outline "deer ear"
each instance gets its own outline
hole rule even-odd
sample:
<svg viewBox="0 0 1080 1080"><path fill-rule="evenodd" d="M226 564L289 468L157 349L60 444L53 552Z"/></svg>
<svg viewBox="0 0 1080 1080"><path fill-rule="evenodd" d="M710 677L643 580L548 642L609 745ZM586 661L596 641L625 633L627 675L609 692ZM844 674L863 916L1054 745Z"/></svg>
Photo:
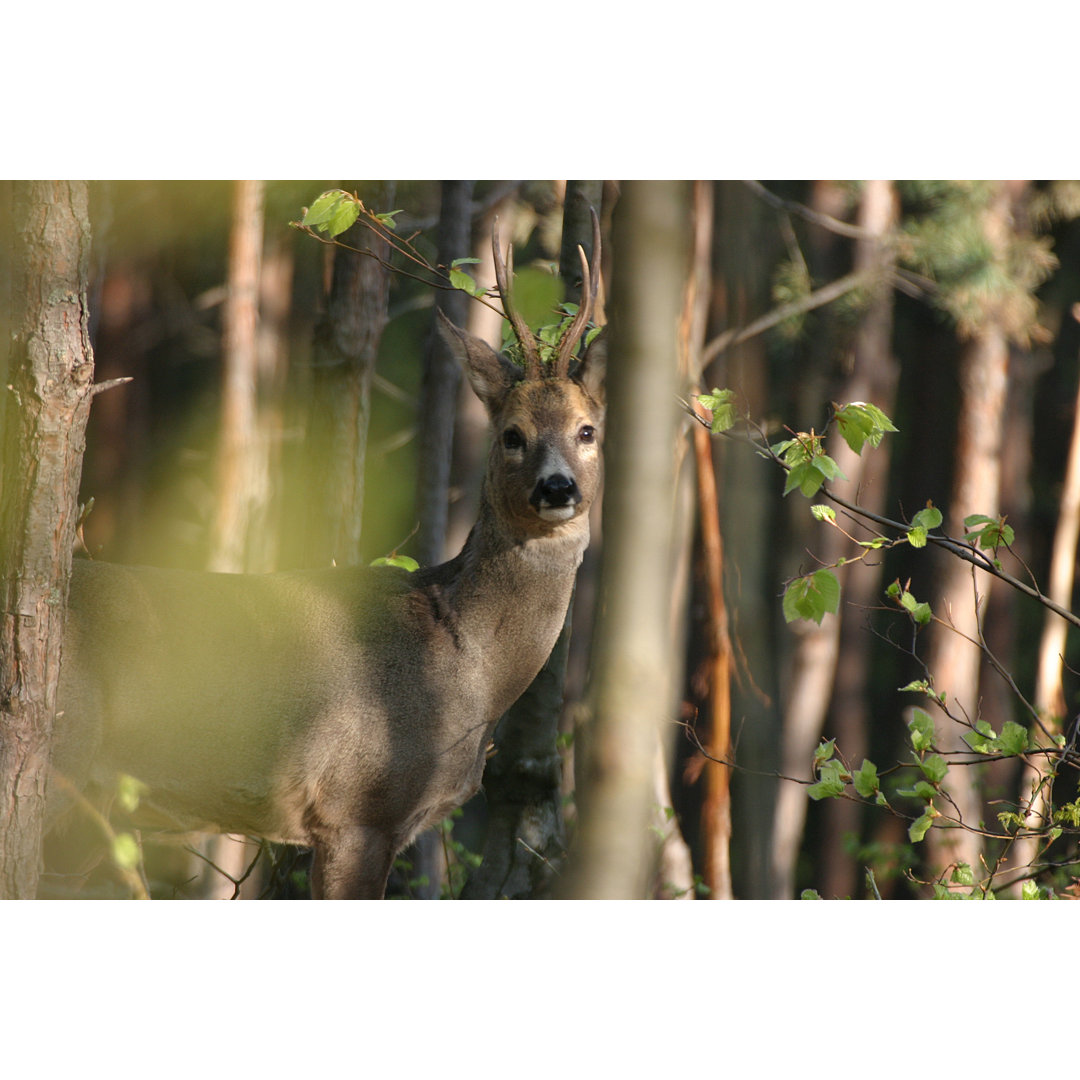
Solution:
<svg viewBox="0 0 1080 1080"><path fill-rule="evenodd" d="M485 341L458 327L437 309L437 327L444 343L461 365L478 397L490 408L493 402L506 393L508 389L522 378L521 370L492 349Z"/></svg>
<svg viewBox="0 0 1080 1080"><path fill-rule="evenodd" d="M605 403L605 391L604 386L608 348L608 337L607 330L605 326L588 346L572 377L581 384L590 396L602 407Z"/></svg>

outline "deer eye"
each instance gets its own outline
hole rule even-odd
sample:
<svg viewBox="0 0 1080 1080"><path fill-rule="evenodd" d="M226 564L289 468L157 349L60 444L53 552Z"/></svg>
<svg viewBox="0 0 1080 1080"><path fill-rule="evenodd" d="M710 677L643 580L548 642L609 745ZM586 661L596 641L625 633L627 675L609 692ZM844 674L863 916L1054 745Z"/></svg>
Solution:
<svg viewBox="0 0 1080 1080"><path fill-rule="evenodd" d="M594 427L590 425L583 425L579 431L578 435L580 442L590 443L594 441L596 432Z"/></svg>
<svg viewBox="0 0 1080 1080"><path fill-rule="evenodd" d="M523 449L525 444L524 439L519 430L515 428L509 428L502 434L502 442L505 449L510 450L518 450Z"/></svg>

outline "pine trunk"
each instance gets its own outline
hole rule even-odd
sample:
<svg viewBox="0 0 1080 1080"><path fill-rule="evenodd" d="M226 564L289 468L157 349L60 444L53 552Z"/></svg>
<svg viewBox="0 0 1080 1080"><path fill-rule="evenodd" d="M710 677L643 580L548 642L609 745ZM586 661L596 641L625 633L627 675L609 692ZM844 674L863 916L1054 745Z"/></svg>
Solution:
<svg viewBox="0 0 1080 1080"><path fill-rule="evenodd" d="M41 837L68 583L78 512L78 499L86 425L94 388L87 299L90 249L88 190L86 182L32 182L15 184L12 341L4 414L0 471L0 565L4 600L0 624L0 898L33 898L40 870Z"/></svg>
<svg viewBox="0 0 1080 1080"><path fill-rule="evenodd" d="M1007 331L992 308L963 351L960 369L960 403L953 489L945 525L950 536L964 536L964 517L973 514L997 517L1000 498L1004 416L1010 353ZM967 561L950 559L934 604L935 615L949 625L935 625L927 662L937 694L945 693L950 710L974 723L979 715L981 620L993 580L988 575L975 575ZM960 827L935 824L928 837L935 871L940 873L957 863L966 863L979 874L983 847L979 833L984 811L975 768L954 768L950 774L949 790L953 803L938 809ZM1011 219L1013 194L1008 183L1000 181L983 216L984 235L998 259L1003 261ZM939 715L937 742L942 751L966 751L961 736L964 729Z"/></svg>

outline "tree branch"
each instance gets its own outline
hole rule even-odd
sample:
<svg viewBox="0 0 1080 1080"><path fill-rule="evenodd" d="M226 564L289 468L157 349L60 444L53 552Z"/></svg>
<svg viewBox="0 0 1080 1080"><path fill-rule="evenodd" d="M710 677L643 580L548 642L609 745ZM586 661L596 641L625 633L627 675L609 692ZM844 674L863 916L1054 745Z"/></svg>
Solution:
<svg viewBox="0 0 1080 1080"><path fill-rule="evenodd" d="M855 239L867 239L880 240L880 235L859 226L842 221L829 215L814 210L801 203L785 199L771 192L757 180L743 180L744 184L748 187L772 208L797 215L810 222L843 236Z"/></svg>
<svg viewBox="0 0 1080 1080"><path fill-rule="evenodd" d="M702 369L728 349L768 330L789 318L803 314L829 303L854 290L871 284L882 275L876 268L851 273L824 286L796 300L783 304L743 327L732 328L723 332L706 345L702 352Z"/></svg>

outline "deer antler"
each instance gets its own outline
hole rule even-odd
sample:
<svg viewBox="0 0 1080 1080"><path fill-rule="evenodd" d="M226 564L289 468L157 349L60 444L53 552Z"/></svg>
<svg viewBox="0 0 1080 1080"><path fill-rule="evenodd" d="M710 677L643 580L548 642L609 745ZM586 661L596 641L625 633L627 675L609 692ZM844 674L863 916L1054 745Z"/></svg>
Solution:
<svg viewBox="0 0 1080 1080"><path fill-rule="evenodd" d="M555 365L555 373L557 377L568 377L569 365L573 350L592 315L599 285L601 261L601 237L599 220L595 209L590 208L593 227L593 265L597 271L592 274L583 248L579 245L578 250L582 265L582 285L581 300L576 316L560 338Z"/></svg>
<svg viewBox="0 0 1080 1080"><path fill-rule="evenodd" d="M493 250L496 281L504 310L525 356L525 377L530 380L538 379L543 375L538 343L527 324L513 307L511 299L511 284L513 272L513 258L512 245L508 245L506 260L501 257L498 238L498 218L493 223Z"/></svg>

